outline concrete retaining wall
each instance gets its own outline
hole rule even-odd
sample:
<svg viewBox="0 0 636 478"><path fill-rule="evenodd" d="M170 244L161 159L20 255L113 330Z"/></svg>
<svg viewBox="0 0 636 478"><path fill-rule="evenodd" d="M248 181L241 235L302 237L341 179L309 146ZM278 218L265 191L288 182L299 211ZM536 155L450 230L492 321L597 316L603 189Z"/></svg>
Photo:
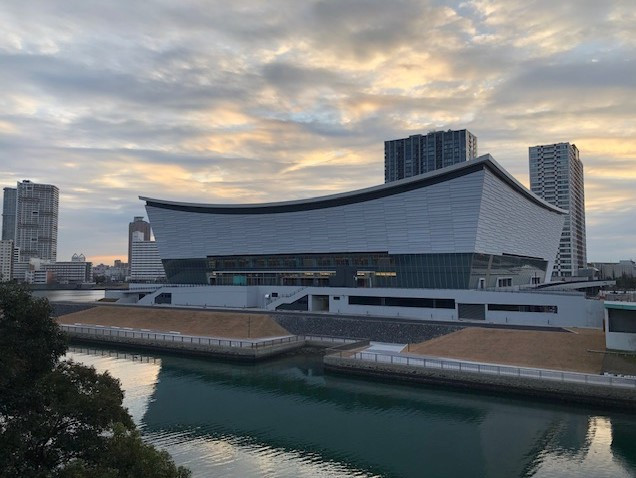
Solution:
<svg viewBox="0 0 636 478"><path fill-rule="evenodd" d="M280 354L303 347L306 342L302 339L293 342L255 347L254 348L225 346L178 342L158 341L139 338L104 335L100 335L72 332L67 332L67 335L73 340L94 343L107 343L140 347L157 350L170 351L176 351L187 354L202 355L230 358L240 360L256 360Z"/></svg>
<svg viewBox="0 0 636 478"><path fill-rule="evenodd" d="M374 377L388 380L438 384L462 388L475 389L527 396L543 397L565 402L573 402L599 406L636 410L636 389L599 386L594 385L522 378L446 370L439 370L399 364L375 363L352 359L341 358L336 355L324 357L325 369L332 372Z"/></svg>

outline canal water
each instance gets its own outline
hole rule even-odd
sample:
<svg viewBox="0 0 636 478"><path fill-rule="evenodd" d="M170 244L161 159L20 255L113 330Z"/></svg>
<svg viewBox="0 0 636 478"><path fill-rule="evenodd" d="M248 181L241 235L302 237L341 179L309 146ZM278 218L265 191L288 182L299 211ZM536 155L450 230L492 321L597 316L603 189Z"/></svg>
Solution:
<svg viewBox="0 0 636 478"><path fill-rule="evenodd" d="M32 291L32 295L38 297L45 297L53 302L57 301L74 302L95 302L105 297L105 290L82 290L76 289L74 290L38 290Z"/></svg>
<svg viewBox="0 0 636 478"><path fill-rule="evenodd" d="M441 388L391 384L324 374L320 355L294 355L256 364L231 364L209 359L73 346L67 355L74 360L110 373L121 381L127 406L146 440L169 451L177 463L189 467L195 477L589 477L636 477L636 417L627 414Z"/></svg>

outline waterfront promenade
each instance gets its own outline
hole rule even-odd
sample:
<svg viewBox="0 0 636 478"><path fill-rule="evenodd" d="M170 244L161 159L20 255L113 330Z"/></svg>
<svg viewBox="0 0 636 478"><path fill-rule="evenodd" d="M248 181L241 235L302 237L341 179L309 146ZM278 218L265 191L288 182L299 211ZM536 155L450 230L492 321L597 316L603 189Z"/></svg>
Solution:
<svg viewBox="0 0 636 478"><path fill-rule="evenodd" d="M636 380L627 377L618 388L602 374L614 372L607 365L602 331L583 329L526 330L518 328L489 328L409 321L385 321L377 318L289 313L252 313L245 311L217 311L160 307L74 305L75 312L59 315L57 320L72 338L96 342L113 343L221 357L256 360L281 354L309 345L325 348L325 367L333 371L401 380L405 379L433 383L554 397L564 400L631 407L636 403ZM627 359L627 375L636 375L635 361ZM389 353L384 353L373 340L384 342Z"/></svg>

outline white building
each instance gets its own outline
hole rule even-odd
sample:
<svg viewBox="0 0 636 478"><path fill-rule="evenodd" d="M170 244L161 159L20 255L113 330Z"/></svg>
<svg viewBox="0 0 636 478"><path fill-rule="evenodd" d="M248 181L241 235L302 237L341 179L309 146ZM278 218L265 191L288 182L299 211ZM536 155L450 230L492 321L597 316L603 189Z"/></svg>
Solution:
<svg viewBox="0 0 636 478"><path fill-rule="evenodd" d="M596 262L589 264L598 270L599 278L603 279L607 278L616 279L624 276L627 277L636 277L636 263L632 260L621 260L617 263L608 263Z"/></svg>
<svg viewBox="0 0 636 478"><path fill-rule="evenodd" d="M553 144L530 147L529 152L530 183L532 192L551 204L568 211L563 229L553 272L553 277L569 277L576 276L579 269L587 268L583 163L579 160L579 152L576 145L568 143Z"/></svg>
<svg viewBox="0 0 636 478"><path fill-rule="evenodd" d="M292 310L463 322L559 326L602 327L602 302L588 300L580 293L521 291L550 279L566 212L537 197L506 172L489 154L473 160L367 189L308 199L264 204L213 204L183 203L143 197L170 285L137 287L118 293L122 300L164 304Z"/></svg>
<svg viewBox="0 0 636 478"><path fill-rule="evenodd" d="M10 281L12 277L14 254L14 244L12 240L0 240L0 282L5 282Z"/></svg>
<svg viewBox="0 0 636 478"><path fill-rule="evenodd" d="M144 240L144 233L140 231L136 231L132 233L132 243L130 269L130 281L148 282L161 281L165 280L165 274L163 265L158 250L157 245L155 241Z"/></svg>

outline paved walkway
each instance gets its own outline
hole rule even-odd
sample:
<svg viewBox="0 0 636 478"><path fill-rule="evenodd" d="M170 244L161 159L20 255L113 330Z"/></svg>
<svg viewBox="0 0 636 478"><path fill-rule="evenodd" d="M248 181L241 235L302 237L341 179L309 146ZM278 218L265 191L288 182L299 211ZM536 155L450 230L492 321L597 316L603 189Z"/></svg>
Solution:
<svg viewBox="0 0 636 478"><path fill-rule="evenodd" d="M365 352L382 353L399 353L403 351L407 344L400 344L379 342L375 342L371 341L369 346L361 350Z"/></svg>

